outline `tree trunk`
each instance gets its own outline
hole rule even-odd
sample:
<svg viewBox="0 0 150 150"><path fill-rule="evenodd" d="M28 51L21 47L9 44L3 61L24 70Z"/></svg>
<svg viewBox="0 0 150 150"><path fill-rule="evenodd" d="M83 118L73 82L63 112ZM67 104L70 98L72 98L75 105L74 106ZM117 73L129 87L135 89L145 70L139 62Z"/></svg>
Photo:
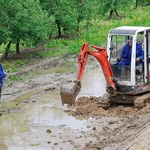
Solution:
<svg viewBox="0 0 150 150"><path fill-rule="evenodd" d="M136 9L138 6L138 0L136 0Z"/></svg>
<svg viewBox="0 0 150 150"><path fill-rule="evenodd" d="M5 58L4 56L5 60L8 56L8 53L10 46L12 42L11 41L7 44L5 52Z"/></svg>
<svg viewBox="0 0 150 150"><path fill-rule="evenodd" d="M119 17L119 15L116 9L114 10L115 12L117 17Z"/></svg>
<svg viewBox="0 0 150 150"><path fill-rule="evenodd" d="M77 22L77 27L76 31L78 32L79 31L79 27L80 19L78 17Z"/></svg>
<svg viewBox="0 0 150 150"><path fill-rule="evenodd" d="M113 13L114 11L115 13L117 18L118 16L119 18L119 15L116 9L112 10L110 10L109 19L112 19Z"/></svg>
<svg viewBox="0 0 150 150"><path fill-rule="evenodd" d="M110 10L109 19L112 19L113 10Z"/></svg>
<svg viewBox="0 0 150 150"><path fill-rule="evenodd" d="M58 29L58 34L60 38L61 35L61 28L58 20L56 20L57 27Z"/></svg>
<svg viewBox="0 0 150 150"><path fill-rule="evenodd" d="M16 44L16 54L20 54L19 45L19 40Z"/></svg>

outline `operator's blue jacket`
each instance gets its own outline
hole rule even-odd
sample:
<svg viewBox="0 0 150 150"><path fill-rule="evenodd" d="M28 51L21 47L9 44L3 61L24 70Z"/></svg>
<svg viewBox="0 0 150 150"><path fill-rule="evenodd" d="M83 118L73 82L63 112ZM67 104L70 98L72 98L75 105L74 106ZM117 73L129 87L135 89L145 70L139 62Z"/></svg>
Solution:
<svg viewBox="0 0 150 150"><path fill-rule="evenodd" d="M4 79L6 75L3 68L2 64L0 64L0 88L1 90L4 80Z"/></svg>
<svg viewBox="0 0 150 150"><path fill-rule="evenodd" d="M125 65L130 65L131 63L131 56L132 50L131 52L129 44L126 44L122 50L122 53L120 54L120 58L123 58L125 61ZM142 60L144 59L144 51L142 50L142 46L140 44L136 43L136 58L139 57L141 61ZM121 63L120 65L122 65Z"/></svg>

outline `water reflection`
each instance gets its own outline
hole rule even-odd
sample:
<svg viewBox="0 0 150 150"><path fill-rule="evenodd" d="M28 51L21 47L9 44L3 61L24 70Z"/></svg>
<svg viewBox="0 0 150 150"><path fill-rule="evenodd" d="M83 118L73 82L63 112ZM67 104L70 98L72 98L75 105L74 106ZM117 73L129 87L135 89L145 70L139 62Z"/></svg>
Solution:
<svg viewBox="0 0 150 150"><path fill-rule="evenodd" d="M7 146L9 149L13 149L13 145L15 150L17 149L17 146L20 148L18 145L25 145L26 141L33 140L32 138L32 134L35 135L37 134L37 138L41 134L43 134L43 128L45 129L44 134L46 130L45 128L64 126L65 127L70 127L71 129L80 130L86 130L86 125L84 124L87 120L77 120L73 117L72 116L68 116L64 111L63 106L61 106L60 99L60 95L57 93L60 91L56 91L56 93L47 94L32 96L31 100L32 99L36 99L36 102L32 103L23 103L19 106L21 109L21 111L9 113L4 115L0 117L0 149L2 149L7 150ZM36 140L36 137L33 138Z"/></svg>
<svg viewBox="0 0 150 150"><path fill-rule="evenodd" d="M85 70L85 72L83 76L82 83L82 88L80 93L79 96L98 96L98 97L103 95L106 91L105 86L106 88L106 82L104 76L100 67L99 68L99 63L95 68L91 68L93 69L87 67Z"/></svg>
<svg viewBox="0 0 150 150"><path fill-rule="evenodd" d="M65 113L64 112L63 106L61 106L60 99L60 95L57 93L50 93L52 94L47 94L41 95L37 97L37 101L36 103L31 105L32 104L28 105L28 107L32 107L28 110L32 110L32 122L34 125L39 124L42 126L54 126L65 125L73 129L84 129L87 127L83 124L87 121L85 120L76 120L74 117L70 116L69 116ZM31 112L30 113L31 115Z"/></svg>

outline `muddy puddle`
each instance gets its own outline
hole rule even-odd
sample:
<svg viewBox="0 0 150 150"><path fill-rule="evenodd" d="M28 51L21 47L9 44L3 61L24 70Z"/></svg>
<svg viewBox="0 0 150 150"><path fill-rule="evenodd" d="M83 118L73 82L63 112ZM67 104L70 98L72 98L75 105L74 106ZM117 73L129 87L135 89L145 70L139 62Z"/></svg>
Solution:
<svg viewBox="0 0 150 150"><path fill-rule="evenodd" d="M47 129L48 131L49 129L51 133L54 128L58 128L52 132L61 132L59 128L57 127L63 127L63 129L68 128L75 130L87 130L87 128L85 124L87 120L78 120L71 116L67 115L64 111L64 109L67 109L66 106L62 106L60 102L60 98L58 90L56 90L56 91L52 93L48 93L37 95L32 96L28 99L22 100L22 101L12 112L8 113L4 113L0 118L0 149L12 149L16 150L18 145L19 141L20 145L18 149L22 147L21 145L25 146L29 144L31 146L30 149L41 145L38 141L41 141L40 137L42 134L42 138L46 138ZM31 142L29 141L33 139L30 139L32 134L36 135L36 137L34 137L36 142ZM27 137L29 136L30 138Z"/></svg>
<svg viewBox="0 0 150 150"><path fill-rule="evenodd" d="M30 149L28 150L37 149L62 149L63 142L67 142L68 138L68 134L75 138L80 137L83 132L90 130L87 126L87 119L83 119L81 120L74 117L63 111L68 109L67 105L62 106L59 91L59 86L55 90L42 92L39 94L35 94L33 91L33 95L27 96L23 95L23 99L20 95L21 102L20 100L18 104L18 100L17 98L16 106L11 110L4 113L0 116L0 150L13 150ZM105 81L102 75L101 76L101 71L96 68L87 68L83 77L82 85L82 89L78 97L83 96L102 96L105 92ZM67 144L63 145L63 149L67 149ZM11 101L7 102L14 105L15 101L11 102ZM62 143L61 147L57 143ZM63 69L58 68L59 71ZM69 140L68 144L70 144Z"/></svg>
<svg viewBox="0 0 150 150"><path fill-rule="evenodd" d="M96 68L86 68L85 74L83 76L82 83L82 87L81 91L78 96L78 97L83 96L98 96L96 97L102 96L105 92L106 94L106 88L105 90L106 83L104 77L102 73L102 70L99 68L100 69Z"/></svg>

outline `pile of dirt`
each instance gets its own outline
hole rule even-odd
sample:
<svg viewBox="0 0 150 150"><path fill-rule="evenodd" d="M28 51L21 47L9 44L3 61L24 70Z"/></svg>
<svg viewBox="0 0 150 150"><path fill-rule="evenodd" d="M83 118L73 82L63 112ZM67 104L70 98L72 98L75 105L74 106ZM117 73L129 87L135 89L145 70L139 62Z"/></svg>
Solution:
<svg viewBox="0 0 150 150"><path fill-rule="evenodd" d="M132 106L117 105L113 105L108 109L106 110L101 107L100 107L99 103L99 99L102 97L79 97L76 102L75 105L75 109L70 109L72 110L68 111L69 114L77 117L81 117L85 118L93 116L108 116L106 117L112 116L110 117L117 116L121 116L138 115L144 115L148 113L150 113L150 103L147 103L147 105L141 109L138 109L131 105Z"/></svg>

